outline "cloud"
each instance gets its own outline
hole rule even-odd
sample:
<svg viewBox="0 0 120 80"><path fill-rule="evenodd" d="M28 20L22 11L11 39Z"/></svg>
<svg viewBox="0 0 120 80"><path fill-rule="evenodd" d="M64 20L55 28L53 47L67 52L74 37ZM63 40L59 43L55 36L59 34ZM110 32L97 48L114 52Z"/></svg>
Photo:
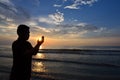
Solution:
<svg viewBox="0 0 120 80"><path fill-rule="evenodd" d="M13 5L10 1L11 0L1 0L0 2L1 2Z"/></svg>
<svg viewBox="0 0 120 80"><path fill-rule="evenodd" d="M61 7L62 5L55 4L52 6L57 7Z"/></svg>
<svg viewBox="0 0 120 80"><path fill-rule="evenodd" d="M55 4L52 6L60 8L58 7L64 7L64 9L80 9L81 5L82 6L88 5L91 6L96 2L99 0L63 0L61 4ZM68 5L68 3L69 3L69 4ZM71 3L71 4L70 5L70 3Z"/></svg>
<svg viewBox="0 0 120 80"><path fill-rule="evenodd" d="M119 36L119 31L107 29L103 27L99 27L89 24L81 22L76 21L74 24L63 24L64 20L64 13L61 12L57 10L56 12L52 14L48 14L48 16L44 17L45 16L39 17L37 16L36 18L32 17L30 20L30 16L23 8L15 6L10 0L1 0L0 3L0 11L1 9L0 16L0 23L2 27L0 27L0 31L2 34L10 35L13 34L12 32L16 32L16 29L15 23L21 23L21 22L26 24L32 28L33 29L31 29L34 34L38 34L42 33L48 36L55 37L59 37L63 38L65 37L72 38L76 38L97 37L104 37ZM65 6L65 7L70 9L71 6L71 9L77 9L82 5L91 5L95 2L97 2L97 0L73 0L73 4ZM57 7L59 6L60 7L62 5L53 5ZM69 0L64 0L64 4L65 3ZM3 24L4 25L9 25L5 27L5 26L3 28ZM9 27L11 26L15 27L15 28ZM7 32L11 32L9 34L7 34ZM38 1L40 0L35 0ZM13 24L15 25L12 25Z"/></svg>
<svg viewBox="0 0 120 80"><path fill-rule="evenodd" d="M77 31L89 31L98 32L98 30L103 30L99 28L93 25L92 25L85 23L78 23L76 24L67 24L57 25L57 27L60 27L65 29L69 29L70 28Z"/></svg>
<svg viewBox="0 0 120 80"><path fill-rule="evenodd" d="M77 7L77 4L73 4L69 6L65 6L64 9L79 9L79 7Z"/></svg>
<svg viewBox="0 0 120 80"><path fill-rule="evenodd" d="M55 23L54 22L54 21L47 17L48 18L44 17L39 17L38 21L42 23L49 24L57 24Z"/></svg>
<svg viewBox="0 0 120 80"><path fill-rule="evenodd" d="M63 0L63 2L69 1L67 0Z"/></svg>
<svg viewBox="0 0 120 80"><path fill-rule="evenodd" d="M79 5L81 5L75 1L72 5L65 6L64 9L79 9Z"/></svg>
<svg viewBox="0 0 120 80"><path fill-rule="evenodd" d="M27 23L27 25L31 26L32 29L31 29L33 33L39 35L37 34L43 33L44 35L56 38L56 37L61 38L67 37L68 38L88 38L99 37L103 37L107 36L105 37L110 37L110 34L112 37L113 32L114 34L114 36L118 34L112 31L109 31L111 30L104 27L99 27L86 23L82 22L78 22L73 24L68 24L64 23L63 25L63 23L59 24L55 22L52 18L48 16L49 17L39 17L35 18ZM42 24L42 23L46 24L45 26L43 25Z"/></svg>
<svg viewBox="0 0 120 80"><path fill-rule="evenodd" d="M22 8L14 5L11 1L12 0L0 0L0 39L3 39L3 43L5 39L7 42L7 40L10 41L14 39L15 39L16 35L17 37L16 32L17 24L23 23L27 22L30 18L30 15L27 13L29 12L27 12Z"/></svg>
<svg viewBox="0 0 120 80"><path fill-rule="evenodd" d="M49 14L48 17L39 17L38 21L42 23L50 24L53 25L51 24L56 25L62 23L64 20L64 14L58 11L57 12L53 14Z"/></svg>
<svg viewBox="0 0 120 80"><path fill-rule="evenodd" d="M9 1L11 0L1 0L0 3L0 17L1 23L5 24L18 23L24 22L28 20L29 20L30 16L28 13L28 12L25 11L22 7L18 7L16 6L11 2Z"/></svg>
<svg viewBox="0 0 120 80"><path fill-rule="evenodd" d="M119 32L120 28L112 28L110 29L106 29L106 31L101 33L102 36L103 34L103 37L120 37L120 36Z"/></svg>
<svg viewBox="0 0 120 80"><path fill-rule="evenodd" d="M12 24L8 26L0 25L0 36L1 36L0 39L1 39L1 37L2 37L7 38L7 37L12 38L13 38L14 35L15 37L16 31L16 25Z"/></svg>
<svg viewBox="0 0 120 80"><path fill-rule="evenodd" d="M64 8L67 9L79 9L81 7L79 6L86 5L91 5L99 0L74 0L72 4L70 5L65 6Z"/></svg>
<svg viewBox="0 0 120 80"><path fill-rule="evenodd" d="M56 22L56 23L60 23L64 21L64 14L58 11L56 11L58 12L50 15L48 16Z"/></svg>
<svg viewBox="0 0 120 80"><path fill-rule="evenodd" d="M61 12L57 12L56 13L52 14L48 15L48 17L38 17L32 20L31 22L29 21L28 25L34 26L33 32L39 32L37 33L41 32L46 35L53 37L58 37L62 38L66 37L71 38L79 38L83 37L81 38L92 37L96 37L101 35L102 38L102 35L100 34L104 32L105 34L106 28L104 27L98 27L87 23L81 22L77 22L73 24L69 24L63 23L65 24L61 23L64 21L64 17L62 16L63 17L59 16L60 15L56 14L59 13ZM59 19L58 20L58 16L61 18ZM57 15L57 18L54 17L56 17L55 14ZM44 22L45 26L41 24L43 24Z"/></svg>
<svg viewBox="0 0 120 80"><path fill-rule="evenodd" d="M106 30L106 28L102 27L99 28L93 25L92 25L85 23L79 23L75 24L62 24L56 25L56 27L52 29L54 30L51 30L51 33L54 33L56 36L63 37L67 36L69 38L82 38L80 37L84 38L87 37L88 34L92 33L99 33L99 34ZM89 36L93 37L93 35L92 34Z"/></svg>

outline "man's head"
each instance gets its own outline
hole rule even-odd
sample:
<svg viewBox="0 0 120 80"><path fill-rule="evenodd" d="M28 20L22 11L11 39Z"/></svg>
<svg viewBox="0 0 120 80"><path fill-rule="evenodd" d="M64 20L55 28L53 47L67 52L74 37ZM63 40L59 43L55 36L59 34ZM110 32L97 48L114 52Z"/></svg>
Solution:
<svg viewBox="0 0 120 80"><path fill-rule="evenodd" d="M22 24L20 25L19 25L17 29L17 33L20 39L21 38L25 40L28 40L29 39L29 35L30 31L29 33L29 27L23 24Z"/></svg>

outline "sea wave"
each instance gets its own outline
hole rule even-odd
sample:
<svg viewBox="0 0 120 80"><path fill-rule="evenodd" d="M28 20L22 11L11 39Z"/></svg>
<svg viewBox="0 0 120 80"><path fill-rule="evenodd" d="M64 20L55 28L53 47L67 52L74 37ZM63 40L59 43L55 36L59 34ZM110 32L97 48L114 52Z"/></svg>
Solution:
<svg viewBox="0 0 120 80"><path fill-rule="evenodd" d="M78 64L87 65L96 66L100 66L111 67L120 68L120 65L111 64L103 63L93 63L95 62L91 63L89 62L85 62L73 61L61 60L47 59L38 59L34 58L32 59L36 61L40 61L45 62L43 61L47 62L45 61L50 62L58 62L67 63Z"/></svg>
<svg viewBox="0 0 120 80"><path fill-rule="evenodd" d="M88 55L120 55L120 50L88 50L74 49L42 49L38 51L40 52L38 53L44 53L48 54L51 53L56 54L60 53L63 54L61 53L66 54L75 54Z"/></svg>

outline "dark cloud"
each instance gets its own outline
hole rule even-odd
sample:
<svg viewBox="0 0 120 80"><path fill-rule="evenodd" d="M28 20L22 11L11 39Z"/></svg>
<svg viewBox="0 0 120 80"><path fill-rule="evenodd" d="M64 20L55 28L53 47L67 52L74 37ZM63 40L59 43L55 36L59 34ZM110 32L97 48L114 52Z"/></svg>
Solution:
<svg viewBox="0 0 120 80"><path fill-rule="evenodd" d="M10 3L8 3L0 1L0 21L2 21L4 23L11 22L18 23L23 22L29 20L30 16L28 12L21 7L15 6L14 4Z"/></svg>
<svg viewBox="0 0 120 80"><path fill-rule="evenodd" d="M35 28L34 26L32 30L31 28L32 32L38 33L37 34L41 32L42 33L48 36L52 37L56 37L65 38L63 37L72 38L96 38L111 37L120 37L119 30L120 29L109 29L104 27L96 26L91 24L83 23L80 22L75 24L76 23L72 24L61 24L63 23L51 25L48 23L45 24L49 24L49 27L44 27L40 25L42 24L38 24L39 22L39 21L35 23L35 24L33 22L36 20L29 22L30 23L28 24L33 23L34 25L33 26L37 25L36 26Z"/></svg>
<svg viewBox="0 0 120 80"><path fill-rule="evenodd" d="M92 31L90 32L99 31L101 29L93 25L91 25L84 23L80 23L76 24L61 24L56 26L64 30L66 29L67 30L76 30L77 32L82 31Z"/></svg>
<svg viewBox="0 0 120 80"><path fill-rule="evenodd" d="M57 27L55 27L50 31L51 33L49 34L55 34L53 35L58 36L65 37L65 36L69 38L82 38L80 37L84 38L89 37L89 38L92 37L96 37L101 35L101 37L102 37L101 33L104 32L105 32L105 28L99 27L85 23L80 23L76 24L60 24L55 26Z"/></svg>

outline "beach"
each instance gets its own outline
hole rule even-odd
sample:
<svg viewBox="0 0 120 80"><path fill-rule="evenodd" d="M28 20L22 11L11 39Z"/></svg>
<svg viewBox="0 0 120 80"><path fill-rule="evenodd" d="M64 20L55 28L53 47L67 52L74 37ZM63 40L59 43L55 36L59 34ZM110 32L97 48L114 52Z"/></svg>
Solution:
<svg viewBox="0 0 120 80"><path fill-rule="evenodd" d="M118 49L112 50L114 49L109 49L105 50L101 49L86 49L80 48L82 49L45 49L39 50L38 54L35 56L33 56L32 65L32 80L120 80L120 50ZM12 65L12 52L10 47L0 47L0 80L8 80L10 73Z"/></svg>

